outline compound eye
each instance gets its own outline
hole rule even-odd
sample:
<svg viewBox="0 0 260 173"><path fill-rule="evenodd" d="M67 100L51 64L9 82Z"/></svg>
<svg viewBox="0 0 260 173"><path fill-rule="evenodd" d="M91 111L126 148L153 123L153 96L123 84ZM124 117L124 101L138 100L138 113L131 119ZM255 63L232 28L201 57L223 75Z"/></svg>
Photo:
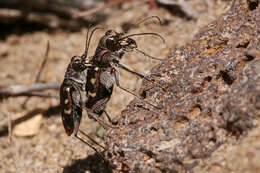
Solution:
<svg viewBox="0 0 260 173"><path fill-rule="evenodd" d="M76 59L74 62L75 65L78 66L79 66L81 62L80 61L79 59Z"/></svg>
<svg viewBox="0 0 260 173"><path fill-rule="evenodd" d="M117 42L117 40L113 37L109 37L106 41L106 46L109 50L113 51L117 51L119 48Z"/></svg>
<svg viewBox="0 0 260 173"><path fill-rule="evenodd" d="M82 66L81 58L77 57L75 57L73 61L72 66L75 70L80 70Z"/></svg>

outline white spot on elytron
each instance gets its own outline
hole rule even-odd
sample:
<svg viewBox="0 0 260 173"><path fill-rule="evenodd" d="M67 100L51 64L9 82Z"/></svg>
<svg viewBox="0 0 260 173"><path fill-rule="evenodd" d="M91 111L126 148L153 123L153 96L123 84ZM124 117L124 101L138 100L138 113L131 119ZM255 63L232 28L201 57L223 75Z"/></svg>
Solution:
<svg viewBox="0 0 260 173"><path fill-rule="evenodd" d="M65 105L69 103L69 99L65 99L65 102L64 100Z"/></svg>
<svg viewBox="0 0 260 173"><path fill-rule="evenodd" d="M97 71L99 70L99 67L95 67L94 70Z"/></svg>
<svg viewBox="0 0 260 173"><path fill-rule="evenodd" d="M89 90L88 94L89 96L94 97L96 96L96 93L91 93Z"/></svg>
<svg viewBox="0 0 260 173"><path fill-rule="evenodd" d="M67 86L66 91L69 92L70 90L69 86L68 88Z"/></svg>
<svg viewBox="0 0 260 173"><path fill-rule="evenodd" d="M91 84L95 84L96 80L97 79L93 78L90 80Z"/></svg>
<svg viewBox="0 0 260 173"><path fill-rule="evenodd" d="M71 114L71 109L68 110L64 109L64 113L67 114Z"/></svg>

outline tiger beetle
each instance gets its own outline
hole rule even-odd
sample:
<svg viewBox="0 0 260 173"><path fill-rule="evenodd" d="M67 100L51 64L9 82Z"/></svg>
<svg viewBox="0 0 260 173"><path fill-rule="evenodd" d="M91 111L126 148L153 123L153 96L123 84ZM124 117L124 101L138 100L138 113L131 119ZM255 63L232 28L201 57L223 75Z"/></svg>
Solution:
<svg viewBox="0 0 260 173"><path fill-rule="evenodd" d="M156 84L163 89L160 84L153 81L141 74L131 70L120 62L125 53L130 52L136 51L152 59L161 60L157 58L153 57L138 49L137 46L136 41L130 37L136 36L147 35L151 35L156 36L162 39L164 43L166 43L163 37L158 34L154 33L141 33L126 35L123 33L119 33L114 30L108 30L105 34L100 40L98 46L94 55L90 62L102 69L99 77L97 77L94 79L90 79L90 82L97 81L100 77L98 86L103 86L105 87L105 91L110 91L108 95L104 94L104 98L108 101L112 93L114 83L121 89L133 95L143 101L147 104L154 107L159 109L159 107L152 104L146 101L141 98L136 94L121 86L119 82L118 72L117 72L116 68L120 68L137 76L144 79ZM156 16L152 16L142 20L139 24L144 21L151 18L157 18L160 22L160 19ZM94 93L97 94L102 94L102 89L98 90L98 87L97 87ZM89 91L89 87L94 85L86 85L86 91ZM100 28L94 28L91 36L95 30ZM91 94L88 94L89 98L92 98ZM100 96L99 99L97 100L101 100Z"/></svg>
<svg viewBox="0 0 260 173"><path fill-rule="evenodd" d="M99 118L104 111L109 121L113 123L105 110L107 103L111 97L114 85L115 84L121 89L129 93L142 100L149 105L158 109L160 108L144 100L134 93L120 86L116 68L120 68L151 82L157 84L157 83L138 73L131 70L119 62L125 53L133 51L136 51L152 59L161 60L151 56L140 50L137 47L136 41L130 37L144 35L153 35L159 37L165 42L164 38L155 33L140 33L127 35L122 33L118 33L113 30L108 30L100 40L96 50L94 56L90 57L87 56L91 38L95 31L102 28L95 27L91 32L89 37L90 28L88 28L86 39L85 51L82 56L73 56L65 74L64 80L60 88L60 98L61 112L63 125L68 136L74 134L74 136L92 148L103 158L102 154L93 146L88 142L84 140L76 135L80 132L87 137L94 143L104 149L105 148L89 136L79 129L83 109L87 110L88 117L92 118L101 124L105 128L109 127L113 128L114 127L105 123ZM151 16L140 21L139 24L151 18L157 18L160 22L160 19L156 16Z"/></svg>
<svg viewBox="0 0 260 173"><path fill-rule="evenodd" d="M82 115L82 109L86 110L89 117L94 119L106 128L109 126L99 119L99 115L96 114L94 109L98 107L93 104L93 109L86 108L86 104L89 98L86 92L86 85L90 85L92 83L87 82L88 73L88 69L96 69L95 65L90 62L90 57L87 57L89 44L88 39L89 31L88 29L85 50L84 54L81 56L73 56L69 64L65 73L64 81L60 87L60 101L62 120L66 133L69 136L73 134L77 138L89 146L102 156L95 147L94 147L88 142L77 136L78 131L89 138L93 142L104 149L105 148L89 136L79 129L79 127Z"/></svg>

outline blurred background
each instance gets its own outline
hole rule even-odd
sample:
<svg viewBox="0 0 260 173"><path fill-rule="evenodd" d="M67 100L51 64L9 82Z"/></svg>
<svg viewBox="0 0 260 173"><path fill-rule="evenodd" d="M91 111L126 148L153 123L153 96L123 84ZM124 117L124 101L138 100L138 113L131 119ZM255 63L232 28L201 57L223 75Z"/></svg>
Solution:
<svg viewBox="0 0 260 173"><path fill-rule="evenodd" d="M50 43L49 55L40 77L39 81L44 83L51 82L62 83L64 74L72 56L82 54L84 50L86 33L89 25L105 27L109 29L114 29L119 32L135 33L146 32L154 32L163 36L167 42L168 47L158 38L147 36L135 37L139 49L155 57L163 59L174 50L190 42L195 34L204 26L232 7L234 1L221 0L99 0L0 0L0 7L0 88L16 85L27 85L35 83L36 77L42 63L48 42ZM79 141L66 135L62 124L59 109L59 99L55 98L25 97L7 97L2 96L0 104L0 172L86 172L92 170L89 156L94 154L93 150ZM127 53L122 60L129 68L144 75L148 75L151 68L155 66L160 62L148 58L136 53ZM134 97L115 87L112 97L106 109L111 117L119 117L122 110ZM80 126L82 130L89 134L102 144L102 134L98 136L101 127L95 122L87 118L85 112ZM141 83L140 79L124 71L120 71L120 81L121 85L137 93ZM91 41L89 55L93 55L99 40L106 31L100 30L94 34ZM162 21L162 25L153 20L144 23L137 27L132 25L148 16L158 16ZM58 90L49 90L43 92L58 96Z"/></svg>

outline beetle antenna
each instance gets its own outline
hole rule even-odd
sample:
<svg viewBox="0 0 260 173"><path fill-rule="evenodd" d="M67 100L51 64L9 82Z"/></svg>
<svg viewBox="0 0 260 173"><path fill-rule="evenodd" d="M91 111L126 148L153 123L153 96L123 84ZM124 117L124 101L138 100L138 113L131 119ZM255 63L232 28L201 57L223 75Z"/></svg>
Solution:
<svg viewBox="0 0 260 173"><path fill-rule="evenodd" d="M162 61L163 59L156 58L152 56L151 56L144 52L136 48L135 50L140 53L149 58L156 60Z"/></svg>
<svg viewBox="0 0 260 173"><path fill-rule="evenodd" d="M99 27L95 27L91 32L89 37L86 43L85 53L84 53L86 57L88 53L88 52L91 39L95 31L99 29L104 29L106 28Z"/></svg>
<svg viewBox="0 0 260 173"><path fill-rule="evenodd" d="M88 37L91 25L90 27L90 24L87 30L86 40L85 47L85 51L82 57L83 59L87 57L88 41Z"/></svg>
<svg viewBox="0 0 260 173"><path fill-rule="evenodd" d="M151 33L153 32L149 33L148 32L146 33L139 33L127 35L119 39L119 41L124 39L127 38L135 36L146 35L153 35L159 37L164 43L165 44L167 45L165 39L160 35L156 33Z"/></svg>

